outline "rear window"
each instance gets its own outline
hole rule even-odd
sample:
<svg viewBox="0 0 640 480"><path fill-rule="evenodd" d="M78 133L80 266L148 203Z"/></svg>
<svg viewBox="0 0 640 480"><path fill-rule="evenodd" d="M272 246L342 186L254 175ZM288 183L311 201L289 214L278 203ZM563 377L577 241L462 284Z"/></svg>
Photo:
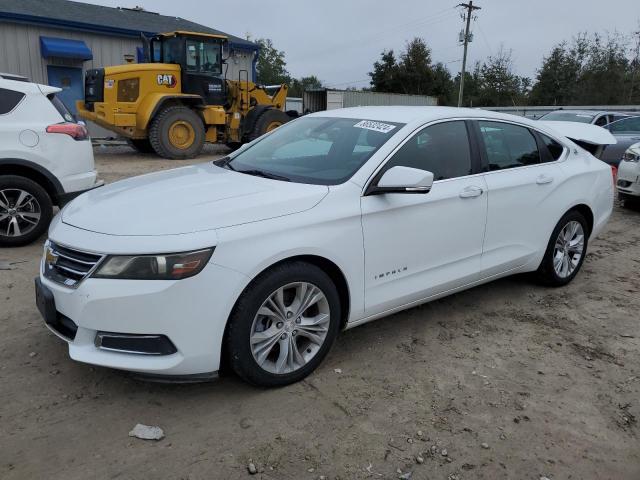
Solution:
<svg viewBox="0 0 640 480"><path fill-rule="evenodd" d="M580 113L561 111L554 111L540 117L540 120L549 121L566 121L584 123L591 123L595 115L586 113Z"/></svg>
<svg viewBox="0 0 640 480"><path fill-rule="evenodd" d="M75 119L73 115L62 101L54 94L51 94L47 96L55 108L65 121L70 122L74 122L75 124Z"/></svg>
<svg viewBox="0 0 640 480"><path fill-rule="evenodd" d="M8 89L0 88L0 115L6 114L10 112L21 102L25 95L24 93Z"/></svg>

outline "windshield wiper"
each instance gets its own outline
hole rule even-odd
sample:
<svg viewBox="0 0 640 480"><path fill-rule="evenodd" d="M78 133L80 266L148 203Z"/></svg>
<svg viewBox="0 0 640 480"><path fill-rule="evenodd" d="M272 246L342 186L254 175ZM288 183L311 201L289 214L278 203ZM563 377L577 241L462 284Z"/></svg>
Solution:
<svg viewBox="0 0 640 480"><path fill-rule="evenodd" d="M236 171L236 170L230 163L232 159L231 157L224 157L224 158L217 160L213 161L212 163L217 166L223 168L230 169L228 170Z"/></svg>
<svg viewBox="0 0 640 480"><path fill-rule="evenodd" d="M240 173L271 179L289 182L292 181L288 177L267 172L262 170L254 169L247 170L236 170Z"/></svg>

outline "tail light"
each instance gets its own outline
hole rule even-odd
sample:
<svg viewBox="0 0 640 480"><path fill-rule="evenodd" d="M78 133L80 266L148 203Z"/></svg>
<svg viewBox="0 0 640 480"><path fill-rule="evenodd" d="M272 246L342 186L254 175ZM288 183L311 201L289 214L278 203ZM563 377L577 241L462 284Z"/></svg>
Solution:
<svg viewBox="0 0 640 480"><path fill-rule="evenodd" d="M71 136L75 140L84 140L88 138L88 132L85 126L77 123L67 122L50 125L46 128L46 133L65 134Z"/></svg>
<svg viewBox="0 0 640 480"><path fill-rule="evenodd" d="M611 167L613 180L614 186L616 183L618 170L617 166L612 165Z"/></svg>

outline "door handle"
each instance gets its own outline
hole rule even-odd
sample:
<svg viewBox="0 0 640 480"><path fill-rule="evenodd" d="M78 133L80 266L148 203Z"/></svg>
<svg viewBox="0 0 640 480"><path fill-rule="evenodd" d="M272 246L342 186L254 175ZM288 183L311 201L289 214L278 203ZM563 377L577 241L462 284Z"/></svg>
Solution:
<svg viewBox="0 0 640 480"><path fill-rule="evenodd" d="M548 184L552 182L553 182L554 178L546 175L541 175L536 179L536 183L539 185Z"/></svg>
<svg viewBox="0 0 640 480"><path fill-rule="evenodd" d="M483 189L479 187L475 186L469 186L464 189L459 194L460 198L470 198L477 197L483 194Z"/></svg>

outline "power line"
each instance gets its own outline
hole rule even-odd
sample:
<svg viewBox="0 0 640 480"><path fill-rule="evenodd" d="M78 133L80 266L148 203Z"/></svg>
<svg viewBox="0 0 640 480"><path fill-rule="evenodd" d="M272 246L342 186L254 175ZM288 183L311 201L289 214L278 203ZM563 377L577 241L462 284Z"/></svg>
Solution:
<svg viewBox="0 0 640 480"><path fill-rule="evenodd" d="M473 5L473 1L469 0L468 4L461 3L457 6L467 9L466 15L466 26L464 36L464 49L460 81L460 85L458 101L458 107L462 107L463 98L463 94L464 84L466 65L468 44L470 37L470 33L469 35L471 17L474 10L480 10L481 8Z"/></svg>

